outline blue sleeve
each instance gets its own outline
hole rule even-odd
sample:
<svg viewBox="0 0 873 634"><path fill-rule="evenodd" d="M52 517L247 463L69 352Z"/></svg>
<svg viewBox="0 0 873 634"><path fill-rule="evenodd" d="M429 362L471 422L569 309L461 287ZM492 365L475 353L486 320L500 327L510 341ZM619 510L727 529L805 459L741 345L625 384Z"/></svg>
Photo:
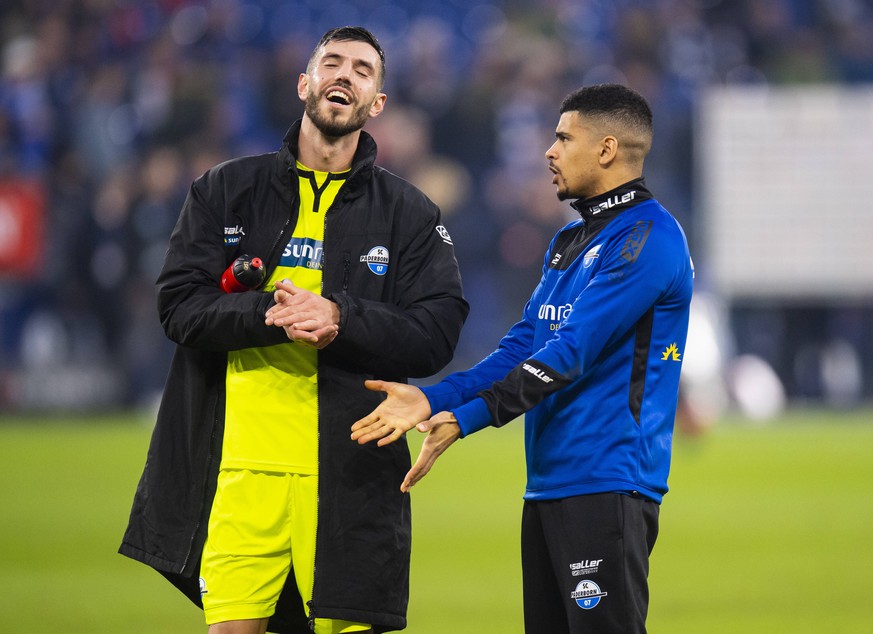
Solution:
<svg viewBox="0 0 873 634"><path fill-rule="evenodd" d="M675 294L683 302L685 285L691 270L687 247L680 229L655 225L651 220L638 222L614 238L609 246L601 251L601 266L572 303L572 310L553 338L480 395L490 416L488 421L483 420L483 408L477 407L461 412L467 419L464 424L472 429L488 425L501 426L528 411L550 395L580 378L594 366L599 357L629 334L643 316L659 302Z"/></svg>
<svg viewBox="0 0 873 634"><path fill-rule="evenodd" d="M598 270L572 303L572 310L555 335L538 350L531 349L537 317L538 298L544 285L542 281L525 308L524 319L514 326L502 341L498 350L470 370L452 375L425 391L434 412L452 410L459 422L463 436L490 425L500 426L527 412L544 399L584 375L604 352L630 333L642 317L659 301L673 293L680 293L691 268L684 237L677 225L666 226L649 220L638 222L611 239L609 245L601 251L601 262Z"/></svg>
<svg viewBox="0 0 873 634"><path fill-rule="evenodd" d="M516 323L500 341L496 350L470 369L451 374L438 383L422 389L430 404L432 412L450 411L473 399L480 392L490 387L493 382L503 378L513 368L532 354L533 328L534 324L529 314L531 310L531 302L527 303L522 320Z"/></svg>
<svg viewBox="0 0 873 634"><path fill-rule="evenodd" d="M497 349L473 367L465 371L453 373L435 385L422 388L433 413L444 411L453 411L457 418L459 413L466 404L470 403L471 410L481 414L481 408L472 404L479 393L489 388L494 382L504 378L507 374L533 353L533 338L537 315L538 299L542 291L543 281L542 278L524 309L522 319L512 326L499 343ZM466 426L462 423L462 436L489 425L489 419L478 416L474 419L470 419ZM544 260L543 271L545 273L546 262ZM551 245L546 256L551 250Z"/></svg>

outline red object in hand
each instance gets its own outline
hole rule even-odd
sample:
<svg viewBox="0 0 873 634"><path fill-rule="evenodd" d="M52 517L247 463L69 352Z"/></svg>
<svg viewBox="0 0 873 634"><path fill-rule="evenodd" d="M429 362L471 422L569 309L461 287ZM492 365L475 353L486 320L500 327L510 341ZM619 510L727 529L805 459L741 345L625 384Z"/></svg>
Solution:
<svg viewBox="0 0 873 634"><path fill-rule="evenodd" d="M266 276L266 271L260 258L243 255L234 260L222 275L220 284L223 291L227 293L243 292L261 286Z"/></svg>

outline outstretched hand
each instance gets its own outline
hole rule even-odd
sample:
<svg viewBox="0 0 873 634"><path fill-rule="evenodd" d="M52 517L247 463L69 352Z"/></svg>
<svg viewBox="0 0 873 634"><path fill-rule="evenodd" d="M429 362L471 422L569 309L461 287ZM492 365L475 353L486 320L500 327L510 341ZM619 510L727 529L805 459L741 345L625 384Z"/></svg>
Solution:
<svg viewBox="0 0 873 634"><path fill-rule="evenodd" d="M428 420L418 424L417 429L422 432L428 432L428 436L424 440L417 460L405 477L401 485L401 491L407 492L428 473L439 456L460 437L460 428L454 414L443 410Z"/></svg>
<svg viewBox="0 0 873 634"><path fill-rule="evenodd" d="M378 440L377 445L382 446L392 443L400 438L417 424L428 419L431 413L430 404L422 391L416 387L401 383L373 380L367 380L364 384L367 389L374 391L384 391L387 395L386 399L368 415L353 424L351 438L360 444L364 444L373 440Z"/></svg>

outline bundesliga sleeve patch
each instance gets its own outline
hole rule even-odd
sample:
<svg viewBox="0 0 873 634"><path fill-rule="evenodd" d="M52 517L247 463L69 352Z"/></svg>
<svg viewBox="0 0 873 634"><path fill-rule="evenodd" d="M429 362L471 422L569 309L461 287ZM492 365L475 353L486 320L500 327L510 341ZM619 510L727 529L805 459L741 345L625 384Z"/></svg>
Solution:
<svg viewBox="0 0 873 634"><path fill-rule="evenodd" d="M454 245L453 244L451 237L446 227L442 225L439 225L434 228L444 242L450 245Z"/></svg>

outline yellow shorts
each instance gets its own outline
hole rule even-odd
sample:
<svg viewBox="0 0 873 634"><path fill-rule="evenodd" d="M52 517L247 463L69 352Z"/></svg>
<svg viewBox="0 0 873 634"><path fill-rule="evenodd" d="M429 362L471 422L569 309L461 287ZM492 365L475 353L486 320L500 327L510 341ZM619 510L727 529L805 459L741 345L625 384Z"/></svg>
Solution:
<svg viewBox="0 0 873 634"><path fill-rule="evenodd" d="M201 593L207 624L233 620L266 618L272 615L288 574L292 569L308 617L307 601L311 600L314 580L315 547L318 476L243 470L222 470L219 474L216 494L209 521L208 532L201 563ZM335 634L370 630L371 625L332 619L315 619L316 634Z"/></svg>

